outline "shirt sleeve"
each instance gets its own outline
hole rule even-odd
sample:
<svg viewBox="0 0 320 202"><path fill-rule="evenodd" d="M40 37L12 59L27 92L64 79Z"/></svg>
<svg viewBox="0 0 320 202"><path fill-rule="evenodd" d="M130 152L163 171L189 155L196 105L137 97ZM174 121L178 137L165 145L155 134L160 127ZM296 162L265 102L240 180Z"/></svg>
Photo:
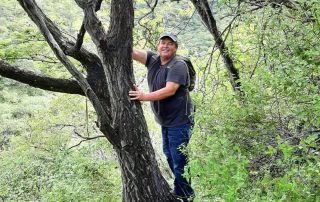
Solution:
<svg viewBox="0 0 320 202"><path fill-rule="evenodd" d="M185 86L187 83L188 72L188 68L186 64L185 63L181 61L178 61L174 63L172 67L170 67L168 73L166 81L174 82Z"/></svg>
<svg viewBox="0 0 320 202"><path fill-rule="evenodd" d="M151 64L155 61L152 56L155 55L156 55L156 53L151 51L147 51L147 58L145 66L149 68Z"/></svg>

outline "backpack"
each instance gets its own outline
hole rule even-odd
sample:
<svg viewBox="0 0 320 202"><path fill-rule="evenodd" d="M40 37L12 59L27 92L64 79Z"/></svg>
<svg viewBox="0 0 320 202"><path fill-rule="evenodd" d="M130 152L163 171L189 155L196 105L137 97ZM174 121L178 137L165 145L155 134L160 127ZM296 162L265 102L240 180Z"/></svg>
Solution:
<svg viewBox="0 0 320 202"><path fill-rule="evenodd" d="M194 68L189 58L184 57L179 55L176 55L175 57L171 59L167 66L167 68L171 68L174 64L175 62L180 61L184 63L185 63L188 68L188 83L187 87L189 91L190 91L194 90L196 78L196 73ZM151 57L153 58L155 62L159 60L160 58L159 54L156 54Z"/></svg>

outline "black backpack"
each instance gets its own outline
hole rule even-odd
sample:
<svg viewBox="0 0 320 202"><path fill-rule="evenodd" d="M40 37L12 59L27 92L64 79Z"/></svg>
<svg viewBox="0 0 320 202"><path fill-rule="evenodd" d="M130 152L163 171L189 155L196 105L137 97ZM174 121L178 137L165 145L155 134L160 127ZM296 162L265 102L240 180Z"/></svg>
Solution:
<svg viewBox="0 0 320 202"><path fill-rule="evenodd" d="M171 68L174 64L175 62L180 61L185 63L188 68L188 90L190 91L194 90L196 78L196 73L194 68L189 58L184 57L179 55L176 55L175 57L171 59L167 66L167 68ZM159 54L157 54L152 56L155 62L159 60L160 58Z"/></svg>

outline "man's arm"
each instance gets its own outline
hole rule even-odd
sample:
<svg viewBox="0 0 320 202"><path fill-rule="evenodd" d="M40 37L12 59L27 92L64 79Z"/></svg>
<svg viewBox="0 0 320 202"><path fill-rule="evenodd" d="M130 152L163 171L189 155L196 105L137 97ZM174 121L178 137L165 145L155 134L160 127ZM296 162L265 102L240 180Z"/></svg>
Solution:
<svg viewBox="0 0 320 202"><path fill-rule="evenodd" d="M165 87L153 92L145 94L136 87L134 91L129 91L129 95L131 100L148 101L152 101L161 100L171 96L175 94L180 85L178 83L172 82L166 82L166 86Z"/></svg>
<svg viewBox="0 0 320 202"><path fill-rule="evenodd" d="M132 59L137 61L145 65L147 60L147 52L144 50L133 49L132 54Z"/></svg>

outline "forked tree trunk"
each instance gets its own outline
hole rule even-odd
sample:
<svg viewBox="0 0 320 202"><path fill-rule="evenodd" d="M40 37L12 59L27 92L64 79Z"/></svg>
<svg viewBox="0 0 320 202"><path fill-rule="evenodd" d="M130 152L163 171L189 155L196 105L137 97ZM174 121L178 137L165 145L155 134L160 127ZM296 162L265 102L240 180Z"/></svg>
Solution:
<svg viewBox="0 0 320 202"><path fill-rule="evenodd" d="M99 55L101 59L107 81L108 93L110 97L112 120L112 124L115 134L108 134L109 131L102 131L107 136L112 136L113 144L115 150L117 154L122 173L123 195L123 201L130 201L134 202L139 201L176 201L170 193L170 187L162 176L160 170L156 161L154 151L152 147L142 109L140 103L135 101L130 101L128 94L130 87L133 87L133 71L131 54L132 50L133 8L133 4L131 0L113 0L111 4L111 21L108 33L105 32L91 6L80 6L84 9L85 17L85 27L92 39L98 49Z"/></svg>

